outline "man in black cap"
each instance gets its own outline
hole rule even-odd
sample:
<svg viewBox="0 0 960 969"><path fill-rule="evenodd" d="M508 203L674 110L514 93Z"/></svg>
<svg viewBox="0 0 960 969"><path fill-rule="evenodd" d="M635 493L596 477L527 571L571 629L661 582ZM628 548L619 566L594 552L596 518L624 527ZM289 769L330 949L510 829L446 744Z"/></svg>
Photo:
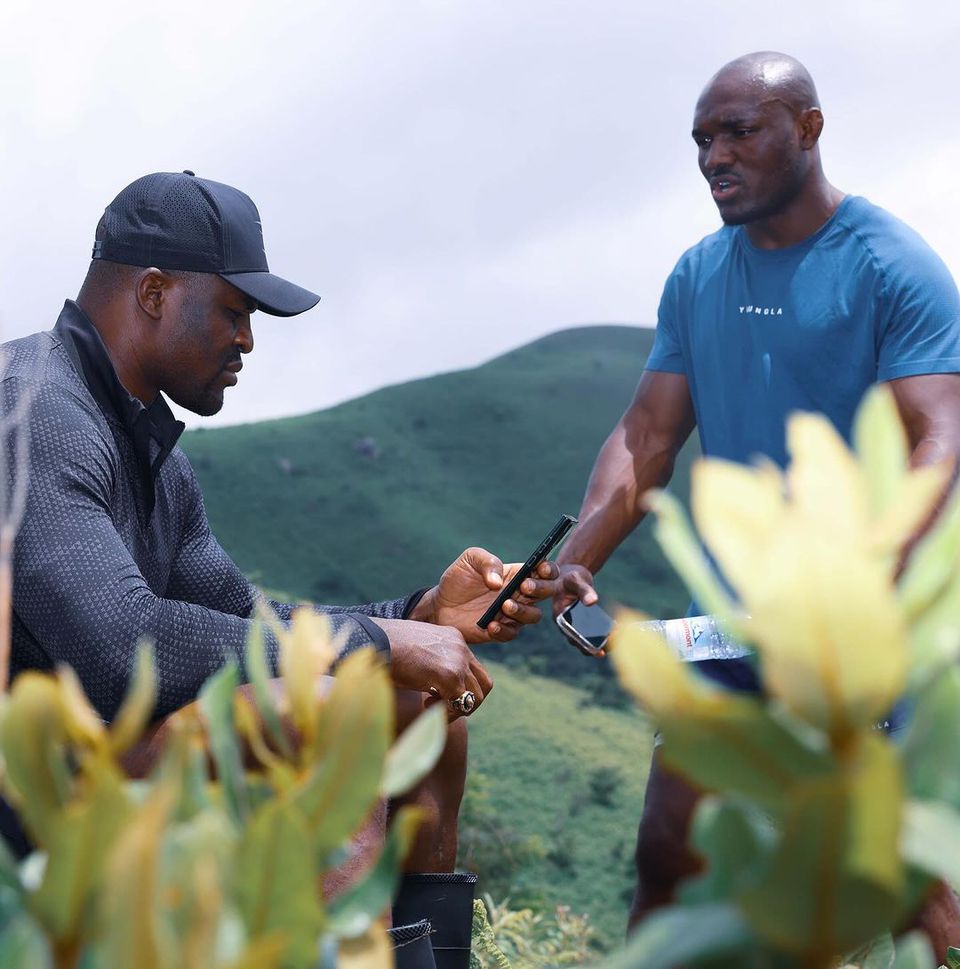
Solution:
<svg viewBox="0 0 960 969"><path fill-rule="evenodd" d="M252 312L289 317L313 307L320 297L269 272L258 211L249 197L234 188L185 173L150 174L132 183L108 206L97 228L91 266L76 302L68 300L53 330L8 343L0 400L7 416L30 397L29 481L24 518L15 546L11 674L69 663L104 719L114 716L128 685L136 643L145 636L154 642L158 680L157 719L192 701L207 678L231 658L244 668L244 648L259 594L212 536L194 472L176 442L184 426L174 419L163 394L198 415L219 412L226 387L236 384L244 355L253 349ZM480 705L493 683L464 641L508 640L540 615L532 601L550 596L562 583L556 567L545 562L484 634L475 623L513 569L483 549L468 549L445 572L436 586L395 600L352 607L315 606L329 617L344 654L372 643L389 662L391 675L411 711L432 700L447 701L453 720ZM413 866L443 871L454 866L456 818L463 782L465 739L462 723L454 724L440 774L426 798L439 809L436 832L424 831L414 849ZM270 602L281 623L291 619L292 605ZM277 643L268 636L267 655L276 670ZM568 570L566 584L584 579Z"/></svg>

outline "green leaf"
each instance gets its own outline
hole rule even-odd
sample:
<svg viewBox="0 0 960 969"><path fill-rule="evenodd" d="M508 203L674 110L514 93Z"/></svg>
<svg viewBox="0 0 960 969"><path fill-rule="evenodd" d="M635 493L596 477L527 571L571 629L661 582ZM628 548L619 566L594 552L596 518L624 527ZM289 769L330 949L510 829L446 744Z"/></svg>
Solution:
<svg viewBox="0 0 960 969"><path fill-rule="evenodd" d="M892 969L935 969L937 963L925 934L915 931L899 938L896 945L896 954Z"/></svg>
<svg viewBox="0 0 960 969"><path fill-rule="evenodd" d="M804 783L792 791L781 824L781 838L766 875L741 898L742 908L756 932L775 946L810 961L836 957L885 930L897 911L903 880L898 844L902 794L899 760L895 748L883 737L866 733L846 771Z"/></svg>
<svg viewBox="0 0 960 969"><path fill-rule="evenodd" d="M223 889L237 840L236 829L220 810L211 809L196 815L185 822L168 826L164 833L159 866L160 888L164 919L170 926L179 946L181 966L185 969L213 966L217 963L217 943L222 937L222 924L225 908Z"/></svg>
<svg viewBox="0 0 960 969"><path fill-rule="evenodd" d="M283 965L311 966L315 956L318 936L323 927L323 916L318 897L318 881L313 865L309 827L302 813L292 803L272 801L260 808L249 821L238 850L234 881L236 898L251 941L267 935L276 935L285 942Z"/></svg>
<svg viewBox="0 0 960 969"><path fill-rule="evenodd" d="M445 711L440 704L435 704L421 715L406 729L387 754L383 780L380 793L384 798L393 798L409 790L423 778L435 765L446 744L447 723Z"/></svg>
<svg viewBox="0 0 960 969"><path fill-rule="evenodd" d="M909 631L910 645L910 663L907 687L908 692L915 693L924 688L960 657L960 630L955 619L960 612L960 569L946 589L929 608L924 611L911 623Z"/></svg>
<svg viewBox="0 0 960 969"><path fill-rule="evenodd" d="M20 817L38 845L46 846L56 829L61 809L71 796L72 780L66 756L68 733L60 700L60 687L52 677L28 671L16 679L4 708L3 720L0 726L0 746L5 763L6 781L14 788L17 796L14 801Z"/></svg>
<svg viewBox="0 0 960 969"><path fill-rule="evenodd" d="M317 854L322 858L327 855L358 829L378 799L386 755L393 729L393 691L386 671L369 648L348 655L338 668L331 691L322 703L317 720L317 760L295 798L314 834Z"/></svg>
<svg viewBox="0 0 960 969"><path fill-rule="evenodd" d="M274 742L287 760L293 760L293 752L288 736L282 725L270 684L271 676L267 663L264 643L265 631L265 622L258 607L258 618L252 623L246 646L246 670L252 687L257 709L269 734Z"/></svg>
<svg viewBox="0 0 960 969"><path fill-rule="evenodd" d="M352 886L330 903L328 913L330 921L328 931L341 938L362 935L390 904L400 878L402 862L409 851L422 819L422 810L412 806L405 806L398 811L389 830L385 845L375 865L356 885Z"/></svg>
<svg viewBox="0 0 960 969"><path fill-rule="evenodd" d="M106 858L119 833L132 814L132 808L121 779L112 762L93 761L85 765L81 796L62 811L59 822L50 835L48 860L40 887L31 900L31 908L49 933L56 939L76 939L84 930L84 920L95 891L99 888Z"/></svg>
<svg viewBox="0 0 960 969"><path fill-rule="evenodd" d="M924 871L955 885L960 883L960 814L950 805L940 802L912 800L905 805L901 847L904 858Z"/></svg>
<svg viewBox="0 0 960 969"><path fill-rule="evenodd" d="M236 820L241 821L250 813L243 771L241 754L233 719L234 694L239 684L239 673L235 663L229 662L203 684L199 697L199 703L207 724L210 750L229 811Z"/></svg>
<svg viewBox="0 0 960 969"><path fill-rule="evenodd" d="M710 790L747 796L776 813L781 811L790 788L803 780L830 774L836 768L829 754L806 745L755 698L730 695L721 703L709 705L689 716L683 714L661 719L660 726L664 738L663 753L665 762L698 784Z"/></svg>
<svg viewBox="0 0 960 969"><path fill-rule="evenodd" d="M911 796L919 800L942 801L960 809L960 772L954 769L956 754L960 747L960 668L950 667L919 695L903 745L903 751L907 788Z"/></svg>
<svg viewBox="0 0 960 969"><path fill-rule="evenodd" d="M26 913L19 913L6 922L0 929L0 966L21 969L53 969L54 962L46 936L35 920Z"/></svg>
<svg viewBox="0 0 960 969"><path fill-rule="evenodd" d="M680 899L686 904L698 904L729 901L750 888L758 878L776 840L776 835L769 821L756 810L715 797L706 797L700 801L693 820L690 845L705 859L706 869L702 875L683 884L680 889Z"/></svg>
<svg viewBox="0 0 960 969"><path fill-rule="evenodd" d="M712 958L728 957L753 947L755 939L749 927L735 907L728 904L710 904L667 908L656 911L645 919L633 934L624 950L600 964L599 969L667 969L708 956ZM746 958L734 962L729 965L747 965Z"/></svg>

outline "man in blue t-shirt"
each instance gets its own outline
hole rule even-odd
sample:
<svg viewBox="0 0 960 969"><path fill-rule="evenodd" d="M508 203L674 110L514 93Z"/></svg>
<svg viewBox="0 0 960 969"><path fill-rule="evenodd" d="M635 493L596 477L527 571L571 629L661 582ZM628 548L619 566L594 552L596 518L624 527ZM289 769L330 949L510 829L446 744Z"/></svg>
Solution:
<svg viewBox="0 0 960 969"><path fill-rule="evenodd" d="M642 494L669 479L677 452L696 425L704 454L746 463L760 455L785 464L785 420L794 410L821 411L849 438L856 407L870 385L881 380L891 386L910 439L914 466L960 455L960 298L948 269L915 232L866 200L835 189L823 175L818 144L824 121L813 81L801 63L783 54L760 52L731 61L712 78L697 103L692 134L698 149L698 162L725 225L683 255L667 281L659 309L656 340L634 398L597 457L580 513L580 524L558 557L560 562L584 564L595 573L643 517ZM637 844L638 889L631 911L631 927L652 908L670 902L677 882L698 867L684 845L697 794L680 779L664 771L654 754ZM947 888L927 907L922 922L940 955L948 943L957 944L960 910ZM742 689L758 688L750 666L741 660L702 664L704 674ZM572 601L569 596L554 603L557 612Z"/></svg>

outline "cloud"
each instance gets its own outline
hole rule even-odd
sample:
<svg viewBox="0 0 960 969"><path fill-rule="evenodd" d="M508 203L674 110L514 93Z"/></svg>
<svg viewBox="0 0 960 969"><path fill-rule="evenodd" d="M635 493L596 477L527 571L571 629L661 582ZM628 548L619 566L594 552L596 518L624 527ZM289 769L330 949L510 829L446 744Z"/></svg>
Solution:
<svg viewBox="0 0 960 969"><path fill-rule="evenodd" d="M956 274L960 269L960 199L953 189L955 68L960 12L937 5L816 0L789 8L754 0L717 5L686 0L657 4L600 0L591 4L553 0L391 3L386 0L212 4L169 3L154 9L117 2L36 8L13 0L0 33L0 81L8 95L0 109L0 167L7 231L0 235L3 335L14 336L51 325L63 297L75 294L85 270L94 226L107 200L144 171L190 169L246 189L260 206L272 268L324 294L319 308L294 321L256 320L257 347L218 419L228 423L315 409L400 379L470 365L552 330L586 321L652 322L664 277L677 256L718 222L696 166L688 131L694 101L705 80L723 62L749 49L787 49L806 62L816 77L827 118L823 149L828 173L838 186L886 205L925 235Z"/></svg>

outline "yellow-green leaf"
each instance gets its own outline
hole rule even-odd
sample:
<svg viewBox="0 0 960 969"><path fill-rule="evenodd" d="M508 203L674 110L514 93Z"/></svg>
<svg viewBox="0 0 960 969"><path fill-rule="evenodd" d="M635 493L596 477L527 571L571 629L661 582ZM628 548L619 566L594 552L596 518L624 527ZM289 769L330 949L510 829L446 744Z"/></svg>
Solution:
<svg viewBox="0 0 960 969"><path fill-rule="evenodd" d="M251 625L246 648L246 665L258 711L273 741L288 761L293 761L293 751L278 712L277 701L271 685L271 677L266 658L264 643L265 632L272 615L268 607L261 603L257 607L256 619Z"/></svg>
<svg viewBox="0 0 960 969"><path fill-rule="evenodd" d="M250 943L239 957L217 967L217 969L280 969L285 946L282 939L278 937L265 936Z"/></svg>
<svg viewBox="0 0 960 969"><path fill-rule="evenodd" d="M418 717L392 746L387 755L381 791L383 797L392 798L409 790L416 784L433 768L444 748L447 731L447 721L444 709L437 703Z"/></svg>
<svg viewBox="0 0 960 969"><path fill-rule="evenodd" d="M17 677L5 707L0 735L7 780L13 787L22 819L38 844L46 845L56 827L61 809L71 796L72 780L66 757L69 736L60 689L55 679L50 676L28 671Z"/></svg>
<svg viewBox="0 0 960 969"><path fill-rule="evenodd" d="M792 785L808 778L828 774L834 766L831 757L823 751L812 749L769 713L760 699L720 690L691 671L689 665L682 663L656 633L629 622L620 614L610 654L622 682L654 716L664 736L663 755L671 766L699 785L713 790L746 795L777 811Z"/></svg>
<svg viewBox="0 0 960 969"><path fill-rule="evenodd" d="M70 738L73 743L91 746L97 746L105 739L106 733L103 722L89 703L78 678L72 667L62 664L57 670L57 679L64 711L64 719Z"/></svg>
<svg viewBox="0 0 960 969"><path fill-rule="evenodd" d="M694 676L656 632L644 626L644 616L627 610L617 612L615 629L610 638L608 652L622 685L658 720L675 714L680 716L689 715L707 703L723 701L719 691L701 679Z"/></svg>
<svg viewBox="0 0 960 969"><path fill-rule="evenodd" d="M78 797L63 808L48 840L48 860L41 885L31 900L31 908L54 938L61 939L77 939L84 930L89 931L91 927L86 917L96 893L101 887L102 870L108 852L132 814L132 807L121 778L113 762L102 756L85 761L83 782L78 786Z"/></svg>
<svg viewBox="0 0 960 969"><path fill-rule="evenodd" d="M243 832L234 875L236 897L250 938L254 941L265 935L284 941L283 965L311 966L316 952L318 938L323 926L323 915L318 896L318 881L314 870L310 831L306 820L294 803L270 800L255 812Z"/></svg>
<svg viewBox="0 0 960 969"><path fill-rule="evenodd" d="M960 813L950 805L936 801L911 800L904 806L902 849L904 858L929 874L941 878L954 885L960 884Z"/></svg>
<svg viewBox="0 0 960 969"><path fill-rule="evenodd" d="M750 614L754 641L762 658L765 686L796 715L835 737L875 722L887 713L905 685L908 658L906 625L895 600L889 575L881 561L806 519L791 514L784 519L771 543L764 569L754 576L750 587L742 590L745 609Z"/></svg>
<svg viewBox="0 0 960 969"><path fill-rule="evenodd" d="M163 834L176 798L176 792L171 786L156 790L115 842L107 863L102 896L103 915L111 930L104 934L100 963L104 969L177 969L177 941L161 917L159 863Z"/></svg>
<svg viewBox="0 0 960 969"><path fill-rule="evenodd" d="M654 534L662 550L701 607L711 614L728 622L739 637L743 632L738 623L738 609L724 588L693 532L681 505L672 495L664 491L651 491L646 496L647 505L656 513Z"/></svg>
<svg viewBox="0 0 960 969"><path fill-rule="evenodd" d="M313 743L317 730L318 704L317 685L319 678L327 672L336 656L336 652L331 640L330 624L326 617L308 608L301 608L295 612L288 631L281 636L280 653L280 665L291 717L305 747L309 748Z"/></svg>
<svg viewBox="0 0 960 969"><path fill-rule="evenodd" d="M160 898L163 916L175 935L179 948L178 969L209 969L216 961L217 943L230 902L225 896L226 871L232 862L237 840L236 831L220 811L205 810L184 823L175 823L173 817L165 832L160 867Z"/></svg>
<svg viewBox="0 0 960 969"><path fill-rule="evenodd" d="M243 774L241 754L233 719L233 698L239 683L239 674L235 664L229 663L204 683L199 696L199 704L206 721L210 750L216 765L218 778L229 810L236 820L243 820L249 812L249 800Z"/></svg>
<svg viewBox="0 0 960 969"><path fill-rule="evenodd" d="M261 723L257 715L257 709L243 693L236 693L234 701L234 713L236 726L239 734L246 742L254 756L266 769L268 777L276 790L281 792L286 791L295 783L296 772L293 766L273 752L267 745L261 731Z"/></svg>
<svg viewBox="0 0 960 969"><path fill-rule="evenodd" d="M721 460L699 461L691 473L691 508L699 531L709 549L716 557L724 574L740 595L765 567L771 541L784 514L783 482L780 474L770 465L752 468Z"/></svg>
<svg viewBox="0 0 960 969"><path fill-rule="evenodd" d="M393 952L384 926L374 923L363 936L341 942L338 954L337 965L338 969L386 969L393 964Z"/></svg>
<svg viewBox="0 0 960 969"><path fill-rule="evenodd" d="M824 415L799 412L793 414L787 421L787 445L791 458L787 473L790 503L798 516L824 532L832 534L837 542L843 544L857 544L867 532L870 519L866 483L856 460L831 422Z"/></svg>
<svg viewBox="0 0 960 969"><path fill-rule="evenodd" d="M152 645L145 639L138 644L132 681L121 706L110 728L110 746L114 753L120 755L140 740L155 708L157 682Z"/></svg>
<svg viewBox="0 0 960 969"><path fill-rule="evenodd" d="M901 800L897 758L886 739L867 732L848 769L801 784L792 791L780 826L781 838L766 876L740 899L742 907L754 929L769 942L811 964L833 958L862 944L889 926L898 911L902 874L897 843Z"/></svg>
<svg viewBox="0 0 960 969"><path fill-rule="evenodd" d="M370 647L348 655L339 666L330 693L322 702L318 727L317 758L296 797L315 834L317 849L321 856L340 846L361 824L379 797L386 755L393 732L394 717L393 690L386 670Z"/></svg>
<svg viewBox="0 0 960 969"><path fill-rule="evenodd" d="M958 572L958 550L960 546L960 487L954 491L937 520L912 551L900 582L898 592L900 601L907 616L913 619L932 606L945 591Z"/></svg>
<svg viewBox="0 0 960 969"><path fill-rule="evenodd" d="M875 384L865 395L856 414L853 436L856 450L864 474L870 507L874 517L882 516L891 505L906 472L909 453L907 440L891 389L883 384Z"/></svg>
<svg viewBox="0 0 960 969"><path fill-rule="evenodd" d="M330 931L341 937L356 937L368 931L374 920L380 917L389 905L402 872L402 863L409 851L423 818L423 810L414 806L404 806L395 814L382 852L371 870L332 902L329 909Z"/></svg>

